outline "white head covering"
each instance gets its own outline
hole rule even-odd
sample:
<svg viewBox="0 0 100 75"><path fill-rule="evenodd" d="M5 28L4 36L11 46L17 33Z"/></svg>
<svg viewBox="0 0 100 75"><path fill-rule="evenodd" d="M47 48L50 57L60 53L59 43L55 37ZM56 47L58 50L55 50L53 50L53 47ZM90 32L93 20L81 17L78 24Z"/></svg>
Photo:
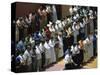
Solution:
<svg viewBox="0 0 100 75"><path fill-rule="evenodd" d="M61 21L59 20L57 20L56 23L57 24L61 23Z"/></svg>
<svg viewBox="0 0 100 75"><path fill-rule="evenodd" d="M65 64L73 63L72 62L72 58L70 54L69 56L68 52L65 56L64 60Z"/></svg>
<svg viewBox="0 0 100 75"><path fill-rule="evenodd" d="M53 22L49 21L49 24L52 25L52 23Z"/></svg>
<svg viewBox="0 0 100 75"><path fill-rule="evenodd" d="M46 7L46 12L51 12L51 8L48 4Z"/></svg>
<svg viewBox="0 0 100 75"><path fill-rule="evenodd" d="M81 53L80 52L77 44L74 49L75 49L75 53L77 54Z"/></svg>
<svg viewBox="0 0 100 75"><path fill-rule="evenodd" d="M79 14L77 12L76 17L79 18Z"/></svg>
<svg viewBox="0 0 100 75"><path fill-rule="evenodd" d="M50 27L51 25L52 24L47 24L47 27Z"/></svg>
<svg viewBox="0 0 100 75"><path fill-rule="evenodd" d="M49 50L50 50L50 47L48 43L46 42L45 41L44 47Z"/></svg>
<svg viewBox="0 0 100 75"><path fill-rule="evenodd" d="M18 19L16 22L16 24L20 24L20 20Z"/></svg>
<svg viewBox="0 0 100 75"><path fill-rule="evenodd" d="M75 21L77 18L76 14L73 18Z"/></svg>
<svg viewBox="0 0 100 75"><path fill-rule="evenodd" d="M77 10L77 7L74 7L73 10L75 12L77 12L78 8Z"/></svg>
<svg viewBox="0 0 100 75"><path fill-rule="evenodd" d="M81 28L79 27L81 26L77 25L74 27L78 30Z"/></svg>

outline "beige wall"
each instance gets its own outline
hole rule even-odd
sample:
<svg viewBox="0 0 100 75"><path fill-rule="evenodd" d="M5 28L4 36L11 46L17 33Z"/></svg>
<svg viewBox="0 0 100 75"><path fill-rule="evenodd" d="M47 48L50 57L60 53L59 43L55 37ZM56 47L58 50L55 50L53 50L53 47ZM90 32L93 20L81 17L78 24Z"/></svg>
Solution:
<svg viewBox="0 0 100 75"><path fill-rule="evenodd" d="M23 16L24 16L30 13L31 12L36 11L39 7L41 4L37 3L27 3L21 2L17 2L16 5L16 17ZM58 15L59 13L58 17L59 15L60 17L60 13L62 18L68 15L69 15L69 7L71 6L67 5L57 5Z"/></svg>
<svg viewBox="0 0 100 75"><path fill-rule="evenodd" d="M16 3L16 15L17 17L22 16L28 15L29 13L35 11L39 8L40 4L34 3L29 3L20 2Z"/></svg>
<svg viewBox="0 0 100 75"><path fill-rule="evenodd" d="M63 18L68 15L70 15L69 10L69 8L72 6L68 5L62 5L62 16Z"/></svg>

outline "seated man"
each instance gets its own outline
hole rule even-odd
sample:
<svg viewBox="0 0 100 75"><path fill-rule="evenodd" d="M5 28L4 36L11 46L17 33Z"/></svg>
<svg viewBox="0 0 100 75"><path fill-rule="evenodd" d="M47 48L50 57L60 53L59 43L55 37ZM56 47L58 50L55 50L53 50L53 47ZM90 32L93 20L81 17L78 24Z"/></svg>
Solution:
<svg viewBox="0 0 100 75"><path fill-rule="evenodd" d="M71 53L69 49L65 52L65 58L64 59L65 65L65 69L73 69L74 67L74 63L73 62Z"/></svg>

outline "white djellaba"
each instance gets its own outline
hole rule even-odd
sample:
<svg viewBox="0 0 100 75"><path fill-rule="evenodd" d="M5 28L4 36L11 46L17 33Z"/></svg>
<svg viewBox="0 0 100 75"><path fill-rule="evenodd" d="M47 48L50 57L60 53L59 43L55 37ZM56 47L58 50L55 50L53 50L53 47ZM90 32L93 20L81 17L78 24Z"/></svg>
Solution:
<svg viewBox="0 0 100 75"><path fill-rule="evenodd" d="M36 46L36 50L37 60L40 60L41 58L41 52L39 46Z"/></svg>
<svg viewBox="0 0 100 75"><path fill-rule="evenodd" d="M51 49L50 48L51 54L51 63L57 62L56 61L56 57L54 47L55 45L54 40L50 39L49 41L49 45Z"/></svg>
<svg viewBox="0 0 100 75"><path fill-rule="evenodd" d="M79 48L80 47L76 45L75 48L72 44L71 49L71 51L73 55L75 54L79 54L80 53Z"/></svg>
<svg viewBox="0 0 100 75"><path fill-rule="evenodd" d="M60 37L61 34L59 32L60 35L58 35L59 44L59 48L60 48L58 56L59 58L63 57L64 53L63 52L63 40L61 35Z"/></svg>
<svg viewBox="0 0 100 75"><path fill-rule="evenodd" d="M82 61L87 62L90 58L90 54L89 51L90 50L89 46L90 48L89 43L89 38L87 37L83 42L84 54L84 60Z"/></svg>
<svg viewBox="0 0 100 75"><path fill-rule="evenodd" d="M77 43L77 36L79 33L79 29L80 27L76 25L76 22L74 22L72 27L74 36L74 43Z"/></svg>
<svg viewBox="0 0 100 75"><path fill-rule="evenodd" d="M71 63L73 63L72 56L68 53L67 53L64 58L64 63L65 65Z"/></svg>
<svg viewBox="0 0 100 75"><path fill-rule="evenodd" d="M29 65L33 63L32 62L31 53L27 50L26 50L23 55L23 58L25 65ZM25 62L26 61L28 62Z"/></svg>
<svg viewBox="0 0 100 75"><path fill-rule="evenodd" d="M41 58L42 58L41 54L41 50L40 50L39 46L36 46L36 50L37 62L37 70L38 72L41 68Z"/></svg>
<svg viewBox="0 0 100 75"><path fill-rule="evenodd" d="M50 59L51 61L51 50L50 52L51 49L48 43L47 44L46 40L44 44L45 52L46 64L44 65L48 66L51 62Z"/></svg>
<svg viewBox="0 0 100 75"><path fill-rule="evenodd" d="M90 44L89 42L90 46L89 53L91 59L92 56L93 58L93 34L92 34L90 35L89 36L89 40Z"/></svg>
<svg viewBox="0 0 100 75"><path fill-rule="evenodd" d="M40 43L39 46L41 52L42 54L45 50L44 49L44 44Z"/></svg>

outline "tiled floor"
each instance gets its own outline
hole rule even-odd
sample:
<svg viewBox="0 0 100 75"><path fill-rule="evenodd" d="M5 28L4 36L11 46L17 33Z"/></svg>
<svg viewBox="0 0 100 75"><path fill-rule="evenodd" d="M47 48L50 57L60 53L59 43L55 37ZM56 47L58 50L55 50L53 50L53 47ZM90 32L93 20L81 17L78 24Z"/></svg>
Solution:
<svg viewBox="0 0 100 75"><path fill-rule="evenodd" d="M64 69L64 61L62 60L52 66L46 69L46 71L59 71ZM96 68L97 66L97 58L95 58L93 59L87 63L83 66L84 70L86 67L87 69L90 68Z"/></svg>

